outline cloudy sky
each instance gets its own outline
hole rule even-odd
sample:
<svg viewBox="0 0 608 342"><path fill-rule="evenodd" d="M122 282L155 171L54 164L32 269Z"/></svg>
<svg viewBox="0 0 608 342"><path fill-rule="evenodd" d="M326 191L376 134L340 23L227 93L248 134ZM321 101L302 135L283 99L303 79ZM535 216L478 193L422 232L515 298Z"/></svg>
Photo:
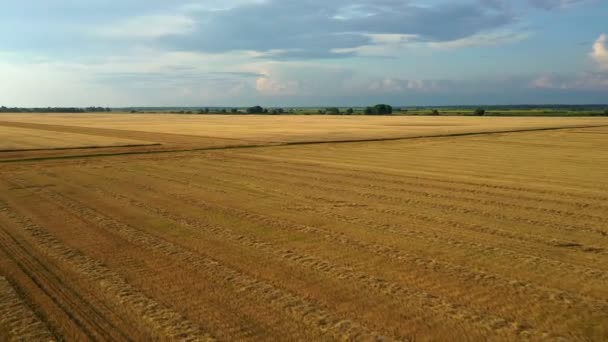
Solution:
<svg viewBox="0 0 608 342"><path fill-rule="evenodd" d="M530 103L608 103L608 0L590 0L269 0L21 0L4 2L0 6L0 105L13 106L244 106L257 104L271 106L362 105L384 102L396 105L503 104Z"/></svg>

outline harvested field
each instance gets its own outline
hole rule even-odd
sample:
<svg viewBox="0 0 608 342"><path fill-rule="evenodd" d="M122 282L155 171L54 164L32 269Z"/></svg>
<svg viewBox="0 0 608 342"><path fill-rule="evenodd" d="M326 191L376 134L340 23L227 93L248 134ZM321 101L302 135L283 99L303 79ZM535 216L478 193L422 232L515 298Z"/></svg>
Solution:
<svg viewBox="0 0 608 342"><path fill-rule="evenodd" d="M41 338L76 340L125 340L166 339L217 340L438 340L560 340L602 341L608 339L608 154L604 152L608 137L607 120L522 122L511 119L510 128L597 124L597 127L525 132L381 141L270 146L179 151L161 153L0 163L0 311L15 307L11 320L0 319L0 340L13 339L16 325ZM286 133L298 141L302 138L295 126L276 134L252 125L262 132L256 141L283 140ZM185 143L186 135L171 137L169 124L158 138L175 147L205 146ZM383 136L381 117L365 132L355 131L351 137ZM89 124L88 128L115 135L125 126ZM254 144L245 128L236 141ZM471 121L471 127L489 129L485 122ZM208 139L226 139L220 131ZM450 130L451 117L440 130ZM68 125L55 119L49 125ZM136 134L151 134L149 127Z"/></svg>
<svg viewBox="0 0 608 342"><path fill-rule="evenodd" d="M28 340L34 340L53 341L53 336L47 328L21 299L4 277L0 277L0 337L4 340L11 340L15 339Z"/></svg>
<svg viewBox="0 0 608 342"><path fill-rule="evenodd" d="M506 131L608 124L607 118L543 118L531 117L515 118L493 117L437 117L389 116L334 116L300 115L263 116L253 115L192 115L170 114L12 114L1 114L0 124L7 121L14 122L107 129L160 133L244 140L259 142L305 142L347 140L380 139L485 132Z"/></svg>
<svg viewBox="0 0 608 342"><path fill-rule="evenodd" d="M0 126L0 152L38 150L59 149L82 148L112 147L121 146L151 145L151 142L123 138L111 137L103 137L92 135L73 133L51 131L23 128Z"/></svg>

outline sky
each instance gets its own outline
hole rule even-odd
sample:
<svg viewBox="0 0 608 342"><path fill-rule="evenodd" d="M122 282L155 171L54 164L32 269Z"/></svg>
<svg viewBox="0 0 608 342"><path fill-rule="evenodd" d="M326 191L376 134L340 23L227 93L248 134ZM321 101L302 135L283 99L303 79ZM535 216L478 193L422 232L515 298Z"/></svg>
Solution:
<svg viewBox="0 0 608 342"><path fill-rule="evenodd" d="M35 0L3 1L0 6L0 105L29 107L40 106L300 106L360 106L384 103L401 106L438 105L579 104L608 103L608 0L349 0Z"/></svg>

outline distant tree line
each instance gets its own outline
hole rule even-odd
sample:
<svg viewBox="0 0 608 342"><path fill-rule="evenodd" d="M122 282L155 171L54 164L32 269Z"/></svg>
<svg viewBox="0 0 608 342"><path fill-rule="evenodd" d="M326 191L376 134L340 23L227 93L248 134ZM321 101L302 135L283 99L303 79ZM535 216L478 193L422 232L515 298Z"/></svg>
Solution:
<svg viewBox="0 0 608 342"><path fill-rule="evenodd" d="M70 107L56 107L34 108L10 107L0 106L0 113L75 113L98 112L110 112L112 108L96 107L88 107L84 108Z"/></svg>
<svg viewBox="0 0 608 342"><path fill-rule="evenodd" d="M280 107L272 108L264 108L258 105L259 106L255 106L247 108L246 111L247 114L267 114L278 115L283 114L289 112L284 109ZM293 110L288 111L293 113Z"/></svg>
<svg viewBox="0 0 608 342"><path fill-rule="evenodd" d="M252 114L266 114L279 115L287 113L291 113L304 112L305 115L314 113L308 109L294 108L285 109L280 107L266 108L258 105L247 108L194 108L186 110L174 110L165 112L177 114L237 114L241 113ZM497 115L496 111L500 109L508 111L517 108L564 108L577 111L587 110L592 111L586 115L595 116L608 116L608 109L599 105L591 105L587 106L556 106L550 107L528 106L516 106L512 107L502 106L489 106L487 108L478 108L474 109L470 107L458 106L447 108L450 109L459 108L463 110L455 115L466 115L466 111L471 110L469 115L478 116L482 116L489 115L487 109L492 110L492 115ZM372 115L390 115L396 112L401 114L408 113L408 108L395 108L386 104L377 104L377 105L355 110L354 108L341 109L337 107L331 107L315 109L316 113L326 115L351 115L355 114ZM48 107L34 108L12 107L0 106L0 113L81 113L112 112L111 108L94 106L81 108L77 107ZM442 115L438 109L430 109L427 107L411 107L415 114L413 115L426 115L437 116ZM124 108L115 110L119 111L126 110L132 113L140 113L139 108ZM428 112L422 111L416 113L417 110L426 109L430 110ZM454 113L448 111L447 115L454 115ZM440 107L440 109L444 109L448 107Z"/></svg>
<svg viewBox="0 0 608 342"><path fill-rule="evenodd" d="M265 108L258 105L257 106L249 107L244 111L248 114L275 114L275 115L287 113L294 113L297 111L303 111L291 109L287 110L279 107L275 108ZM379 104L372 107L368 107L363 110L362 114L367 115L389 115L393 113L393 109L392 106L385 104ZM348 108L342 111L337 107L328 107L326 108L317 110L317 114L330 115L351 115L355 114L355 110L352 108Z"/></svg>

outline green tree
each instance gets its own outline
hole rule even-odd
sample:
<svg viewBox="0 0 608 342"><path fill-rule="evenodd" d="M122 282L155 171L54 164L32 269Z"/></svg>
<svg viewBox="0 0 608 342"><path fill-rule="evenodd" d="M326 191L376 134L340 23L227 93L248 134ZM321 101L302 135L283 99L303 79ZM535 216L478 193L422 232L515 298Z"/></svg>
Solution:
<svg viewBox="0 0 608 342"><path fill-rule="evenodd" d="M351 115L354 113L354 109L353 108L349 108L346 110L346 114Z"/></svg>
<svg viewBox="0 0 608 342"><path fill-rule="evenodd" d="M392 106L384 104L379 104L372 107L367 107L364 112L365 115L388 115L392 114L393 110Z"/></svg>
<svg viewBox="0 0 608 342"><path fill-rule="evenodd" d="M433 109L431 112L431 115L436 116L440 115L439 111L437 109Z"/></svg>
<svg viewBox="0 0 608 342"><path fill-rule="evenodd" d="M327 114L331 114L335 115L340 114L340 112L339 108L335 107L329 107L331 108L326 108L325 111Z"/></svg>
<svg viewBox="0 0 608 342"><path fill-rule="evenodd" d="M481 108L477 108L476 110L475 108L474 115L477 116L484 116L486 113L485 109Z"/></svg>
<svg viewBox="0 0 608 342"><path fill-rule="evenodd" d="M393 109L392 106L384 104L379 104L374 107L377 114L382 115L389 115L393 113Z"/></svg>
<svg viewBox="0 0 608 342"><path fill-rule="evenodd" d="M264 113L264 108L263 108L260 106L255 106L247 108L247 113L252 114L259 114Z"/></svg>

